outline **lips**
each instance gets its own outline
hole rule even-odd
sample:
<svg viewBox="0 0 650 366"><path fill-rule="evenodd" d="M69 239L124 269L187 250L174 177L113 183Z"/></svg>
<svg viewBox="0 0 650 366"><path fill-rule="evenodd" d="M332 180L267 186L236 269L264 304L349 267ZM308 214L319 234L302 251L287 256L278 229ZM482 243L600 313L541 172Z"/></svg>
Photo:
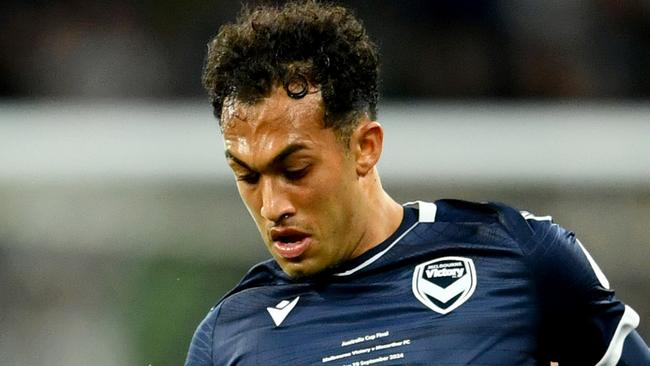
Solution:
<svg viewBox="0 0 650 366"><path fill-rule="evenodd" d="M275 228L271 230L271 238L273 242L273 247L280 256L286 259L296 258L302 255L308 248L311 244L312 240L310 235L299 230L290 228Z"/></svg>

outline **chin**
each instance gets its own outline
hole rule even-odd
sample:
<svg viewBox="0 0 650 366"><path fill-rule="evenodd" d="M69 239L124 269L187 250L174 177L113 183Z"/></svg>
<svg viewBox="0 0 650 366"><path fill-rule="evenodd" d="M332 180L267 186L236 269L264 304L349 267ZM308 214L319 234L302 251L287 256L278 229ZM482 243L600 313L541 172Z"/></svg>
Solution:
<svg viewBox="0 0 650 366"><path fill-rule="evenodd" d="M293 269L295 268L289 269L285 267L282 267L283 270L285 274L289 277L293 279L297 279L302 278L309 276L309 274L304 271L300 269Z"/></svg>
<svg viewBox="0 0 650 366"><path fill-rule="evenodd" d="M302 261L300 262L278 262L278 263L282 269L290 278L295 279L312 276L323 270L321 269L313 268Z"/></svg>

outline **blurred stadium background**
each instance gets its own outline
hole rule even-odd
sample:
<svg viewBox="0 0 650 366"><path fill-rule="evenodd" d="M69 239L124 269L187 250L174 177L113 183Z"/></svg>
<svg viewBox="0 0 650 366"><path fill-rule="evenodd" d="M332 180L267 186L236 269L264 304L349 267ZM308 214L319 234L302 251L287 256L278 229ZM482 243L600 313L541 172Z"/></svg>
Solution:
<svg viewBox="0 0 650 366"><path fill-rule="evenodd" d="M205 44L223 22L234 18L241 1L6 1L0 5L0 340L0 365L181 365L194 328L213 303L240 278L251 264L267 257L254 226L239 199L223 159L220 135L199 82ZM341 1L355 9L383 50L383 96L379 119L387 129L386 148L381 166L385 187L399 200L454 198L503 201L536 213L553 215L556 221L576 232L606 273L619 295L642 315L640 333L650 340L650 91L650 2L641 0L509 1L401 1Z"/></svg>

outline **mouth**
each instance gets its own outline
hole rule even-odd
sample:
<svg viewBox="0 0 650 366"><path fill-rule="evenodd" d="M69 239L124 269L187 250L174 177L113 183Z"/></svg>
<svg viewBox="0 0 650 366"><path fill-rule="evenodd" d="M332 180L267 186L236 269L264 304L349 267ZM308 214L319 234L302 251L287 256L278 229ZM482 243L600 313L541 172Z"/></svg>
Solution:
<svg viewBox="0 0 650 366"><path fill-rule="evenodd" d="M272 245L275 251L282 257L286 259L292 259L301 256L308 248L311 244L312 240L310 235L295 229L285 228L287 229L272 229L271 232Z"/></svg>

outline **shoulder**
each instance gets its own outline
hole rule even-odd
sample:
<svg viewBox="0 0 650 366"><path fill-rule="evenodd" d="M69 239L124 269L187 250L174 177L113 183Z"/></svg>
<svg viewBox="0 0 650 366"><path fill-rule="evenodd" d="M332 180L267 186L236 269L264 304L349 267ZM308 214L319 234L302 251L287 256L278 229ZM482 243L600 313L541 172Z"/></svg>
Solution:
<svg viewBox="0 0 650 366"><path fill-rule="evenodd" d="M463 245L473 248L491 248L498 251L507 250L518 254L530 270L534 271L547 265L554 267L563 261L556 261L555 255L561 255L567 258L579 258L581 263L586 263L592 261L575 237L574 233L554 223L550 216L537 216L506 204L495 202L489 202L481 203L449 199L442 199L425 205L434 205L436 208L428 208L429 211L435 210L435 220L431 220L416 230L417 234L430 240L441 240L445 242L464 243ZM424 206L421 202L417 206ZM546 263L551 261L556 263Z"/></svg>
<svg viewBox="0 0 650 366"><path fill-rule="evenodd" d="M185 366L213 366L212 358L214 325L219 310L219 306L214 306L209 312L196 329L192 338L185 363Z"/></svg>
<svg viewBox="0 0 650 366"><path fill-rule="evenodd" d="M236 286L222 297L210 310L198 328L213 328L218 318L223 312L222 308L227 307L229 302L235 298L243 296L257 289L261 289L283 284L289 281L274 260L267 260L253 266L244 276Z"/></svg>
<svg viewBox="0 0 650 366"><path fill-rule="evenodd" d="M255 290L268 288L286 282L286 278L273 260L267 260L252 267L237 285L220 299L209 311L200 323L195 332L192 339L185 366L213 366L213 349L220 346L221 338L217 333L235 334L238 328L237 322L228 320L235 314L234 319L240 320L237 315L240 311L245 310L246 306L239 306L247 303L247 295L255 296ZM245 318L247 314L240 315Z"/></svg>
<svg viewBox="0 0 650 366"><path fill-rule="evenodd" d="M267 288L290 283L289 279L280 268L274 260L270 259L259 263L250 268L237 285L222 297L213 308L221 307L232 299L246 294L257 289Z"/></svg>
<svg viewBox="0 0 650 366"><path fill-rule="evenodd" d="M543 232L545 232L553 226L552 220L549 216L539 217L533 215L526 211L521 211L511 206L497 202L475 202L452 199L443 199L433 202L436 206L436 214L435 223L463 224L477 226L489 226L496 230L502 231L514 240L522 244L524 244Z"/></svg>
<svg viewBox="0 0 650 366"><path fill-rule="evenodd" d="M597 264L573 232L555 223L551 216L533 214L502 203L495 202L479 203L456 200L439 200L435 202L437 209L436 222L440 222L472 227L482 233L474 236L484 243L494 240L519 251L525 264L542 289L557 293L563 290L574 297L585 296L594 288L609 289L609 282Z"/></svg>
<svg viewBox="0 0 650 366"><path fill-rule="evenodd" d="M521 211L511 206L497 202L476 202L453 199L441 199L435 201L436 211L435 222L460 223L470 223L499 224L503 226L506 230L526 236L530 234L532 229L528 220L532 215L525 211Z"/></svg>
<svg viewBox="0 0 650 366"><path fill-rule="evenodd" d="M456 199L440 199L433 202L416 201L405 203L404 206L416 208L419 212L419 222L424 223L445 222L449 223L478 222L484 222L486 223L493 222L497 216L494 207L491 207L489 203L482 203L467 201Z"/></svg>

